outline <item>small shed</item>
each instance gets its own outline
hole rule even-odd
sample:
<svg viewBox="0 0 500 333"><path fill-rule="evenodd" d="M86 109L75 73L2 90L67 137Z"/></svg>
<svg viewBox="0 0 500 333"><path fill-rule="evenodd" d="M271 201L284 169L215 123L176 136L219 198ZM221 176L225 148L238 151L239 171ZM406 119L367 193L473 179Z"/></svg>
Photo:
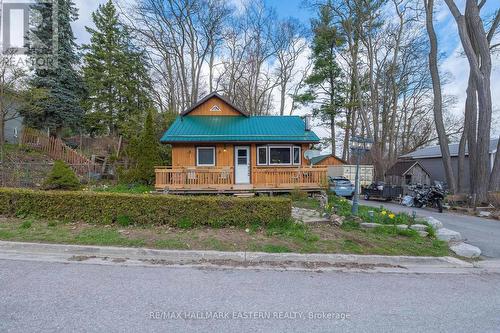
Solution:
<svg viewBox="0 0 500 333"><path fill-rule="evenodd" d="M398 160L385 174L385 179L387 183L394 185L406 186L409 185L414 184L431 185L431 178L430 174L418 161L414 160Z"/></svg>
<svg viewBox="0 0 500 333"><path fill-rule="evenodd" d="M330 154L324 154L326 155L322 155L316 156L310 159L310 161L309 161L311 165L323 165L327 166L334 165L347 165L348 163L342 159L334 155Z"/></svg>

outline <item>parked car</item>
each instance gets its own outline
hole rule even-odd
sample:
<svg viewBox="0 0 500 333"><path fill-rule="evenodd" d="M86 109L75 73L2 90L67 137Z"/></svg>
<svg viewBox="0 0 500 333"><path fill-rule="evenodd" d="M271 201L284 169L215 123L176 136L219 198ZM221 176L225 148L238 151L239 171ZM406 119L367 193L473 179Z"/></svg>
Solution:
<svg viewBox="0 0 500 333"><path fill-rule="evenodd" d="M355 192L355 187L353 183L348 179L344 177L340 176L336 176L334 177L329 177L329 185L330 191L334 193L338 196L346 197L350 200L352 198Z"/></svg>

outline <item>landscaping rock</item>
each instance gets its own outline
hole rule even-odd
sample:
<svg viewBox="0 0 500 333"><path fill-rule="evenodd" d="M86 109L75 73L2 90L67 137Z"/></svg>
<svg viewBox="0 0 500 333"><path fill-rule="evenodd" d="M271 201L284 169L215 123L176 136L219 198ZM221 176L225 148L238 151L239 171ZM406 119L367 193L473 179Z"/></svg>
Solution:
<svg viewBox="0 0 500 333"><path fill-rule="evenodd" d="M338 215L332 214L329 219L330 219L330 223L334 225L335 226L339 226L339 227L343 224L344 218L344 217Z"/></svg>
<svg viewBox="0 0 500 333"><path fill-rule="evenodd" d="M427 219L427 223L431 226L436 230L443 228L443 226L442 222L432 217L428 217Z"/></svg>
<svg viewBox="0 0 500 333"><path fill-rule="evenodd" d="M463 239L460 233L449 229L444 228L440 228L442 229L437 230L436 235L437 238L444 241L451 242L453 241L458 242L462 240Z"/></svg>
<svg viewBox="0 0 500 333"><path fill-rule="evenodd" d="M427 237L428 236L428 232L424 231L418 231L419 235L422 237Z"/></svg>
<svg viewBox="0 0 500 333"><path fill-rule="evenodd" d="M292 209L292 218L298 221L305 223L329 223L330 221L329 219L325 217L319 212L315 210L298 208L294 207Z"/></svg>
<svg viewBox="0 0 500 333"><path fill-rule="evenodd" d="M364 222L359 224L363 228L374 228L383 226L382 224L374 223Z"/></svg>
<svg viewBox="0 0 500 333"><path fill-rule="evenodd" d="M478 214L479 217L489 217L491 216L491 212L487 211L479 211Z"/></svg>
<svg viewBox="0 0 500 333"><path fill-rule="evenodd" d="M454 244L450 246L450 249L455 253L460 256L468 258L476 258L480 256L481 254L481 250L477 247L463 242L459 242L461 243Z"/></svg>
<svg viewBox="0 0 500 333"><path fill-rule="evenodd" d="M414 224L409 227L412 229L418 231L426 231L427 229L427 225L421 224Z"/></svg>
<svg viewBox="0 0 500 333"><path fill-rule="evenodd" d="M396 228L400 230L404 230L408 229L408 225L404 224L398 224L400 225L396 225Z"/></svg>

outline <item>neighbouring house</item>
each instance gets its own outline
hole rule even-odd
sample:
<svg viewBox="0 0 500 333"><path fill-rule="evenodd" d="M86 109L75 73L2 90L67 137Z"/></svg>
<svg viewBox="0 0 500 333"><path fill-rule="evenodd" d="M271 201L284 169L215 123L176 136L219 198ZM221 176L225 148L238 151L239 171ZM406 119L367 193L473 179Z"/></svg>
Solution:
<svg viewBox="0 0 500 333"><path fill-rule="evenodd" d="M400 156L403 159L412 159L418 161L422 167L428 171L431 177L431 182L436 181L446 181L441 152L440 147L437 145L416 150L416 151ZM449 144L452 166L455 178L458 178L458 155L459 143L452 143L454 144ZM490 168L492 168L497 150L498 139L490 140L489 150L490 156ZM466 149L464 171L466 175L469 175L469 168L468 153ZM464 190L468 191L470 187L469 177L467 176L464 180Z"/></svg>
<svg viewBox="0 0 500 333"><path fill-rule="evenodd" d="M156 168L156 189L171 192L207 192L270 191L289 191L294 189L319 190L326 181L326 167L309 166L303 153L320 140L300 116L253 116L247 114L217 93L211 93L193 106L181 113L161 138L161 143L172 145L172 166Z"/></svg>
<svg viewBox="0 0 500 333"><path fill-rule="evenodd" d="M403 187L416 184L429 185L431 184L431 174L416 160L408 159L406 160L401 160L397 161L394 165L389 168L385 174L385 182L389 184L402 186Z"/></svg>
<svg viewBox="0 0 500 333"><path fill-rule="evenodd" d="M5 139L7 143L18 143L21 132L23 128L23 118L21 117L16 117L18 118L11 119L5 122Z"/></svg>
<svg viewBox="0 0 500 333"><path fill-rule="evenodd" d="M312 165L323 165L327 166L334 165L347 165L348 163L342 159L334 155L330 154L323 154L325 155L321 155L313 157L308 162Z"/></svg>

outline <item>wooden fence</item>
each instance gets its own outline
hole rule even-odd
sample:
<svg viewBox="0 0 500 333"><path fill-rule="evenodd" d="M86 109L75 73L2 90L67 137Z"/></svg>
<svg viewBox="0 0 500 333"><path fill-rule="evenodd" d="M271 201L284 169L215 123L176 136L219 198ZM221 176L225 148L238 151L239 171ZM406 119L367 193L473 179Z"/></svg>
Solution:
<svg viewBox="0 0 500 333"><path fill-rule="evenodd" d="M79 174L85 174L91 172L96 172L97 168L96 164L94 163L84 155L66 145L60 138L52 137L41 131L29 128L24 128L21 137L21 144L41 151L45 153L54 160L61 160L72 166L75 171Z"/></svg>

